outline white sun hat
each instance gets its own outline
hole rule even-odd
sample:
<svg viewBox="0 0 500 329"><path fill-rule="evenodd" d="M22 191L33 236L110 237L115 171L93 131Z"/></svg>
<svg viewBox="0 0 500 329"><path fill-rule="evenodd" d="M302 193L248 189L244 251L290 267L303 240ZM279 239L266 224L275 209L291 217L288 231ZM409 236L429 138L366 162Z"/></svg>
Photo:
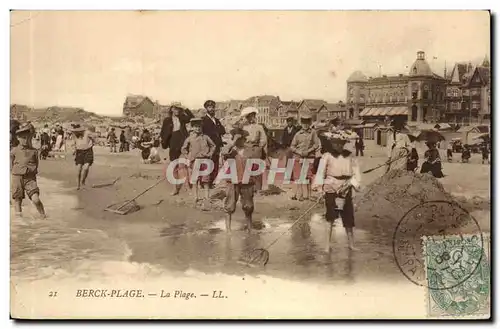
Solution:
<svg viewBox="0 0 500 329"><path fill-rule="evenodd" d="M243 109L242 110L240 116L241 117L245 117L250 114L253 113L258 114L258 109L254 107L247 107Z"/></svg>

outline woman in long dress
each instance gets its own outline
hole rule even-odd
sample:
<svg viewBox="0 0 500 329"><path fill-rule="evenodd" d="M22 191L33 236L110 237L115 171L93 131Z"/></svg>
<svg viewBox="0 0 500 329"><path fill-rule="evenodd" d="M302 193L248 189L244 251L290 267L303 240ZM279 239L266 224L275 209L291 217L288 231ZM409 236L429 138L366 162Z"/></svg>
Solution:
<svg viewBox="0 0 500 329"><path fill-rule="evenodd" d="M387 166L387 172L394 170L406 170L407 162L407 158L410 153L410 150L412 146L412 143L409 138L408 135L402 132L405 124L402 119L394 119L391 123L393 130L388 139L387 147L388 149L388 158L389 162Z"/></svg>

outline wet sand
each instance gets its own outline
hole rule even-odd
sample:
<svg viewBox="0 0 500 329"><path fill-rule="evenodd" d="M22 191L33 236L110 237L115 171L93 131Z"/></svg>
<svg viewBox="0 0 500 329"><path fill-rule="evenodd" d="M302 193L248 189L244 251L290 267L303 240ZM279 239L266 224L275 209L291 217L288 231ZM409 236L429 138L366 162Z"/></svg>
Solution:
<svg viewBox="0 0 500 329"><path fill-rule="evenodd" d="M194 206L192 197L186 189L177 197L170 197L172 187L167 183L162 183L139 199L140 211L123 216L103 211L110 204L129 199L161 177L164 165L141 165L138 153L110 154L101 149L96 151L95 163L91 169L87 187L79 191L75 190L75 168L71 155L64 159L52 159L41 162L40 175L52 188L42 190L42 198L48 207L49 221L21 227L13 225L13 240L25 242L23 248L13 247L12 279L18 282L29 278L32 289L45 287L47 280L68 280L69 287L82 280L96 281L128 276L142 283L154 273L161 272L161 281L179 282L178 286L185 286L180 277L196 277L220 286L222 281L245 278L252 283L252 293L264 281L286 280L279 283L288 289L302 289L297 282L314 286L326 284L332 296L336 294L334 286L341 286L342 291L351 289L353 294L359 294L358 288L370 283L380 287L389 283L408 287L394 292L397 297L404 289L416 288L405 279L395 264L391 246L393 227L383 227L356 217L357 225L356 236L360 252L350 252L346 247L345 235L341 226L335 227L334 244L330 254L323 251L325 240L322 204L318 206L304 221L285 234L270 250L270 259L266 268L249 268L236 262L251 249L264 247L281 233L286 231L298 215L310 206L310 202L290 201L288 195L256 197L256 210L254 218L264 224L264 228L249 235L237 229L243 222L242 210L238 208L233 220L235 232L229 236L224 232L223 212L219 211L204 212ZM480 197L479 202L468 202L469 209L476 211L475 215L484 230L489 232L489 166L444 163L444 171L448 176L441 180L446 189L470 201L474 195ZM379 149L361 159L362 169L368 169L386 160ZM351 314L352 310L345 308L328 312L328 307L317 306L315 310L303 312L304 316L327 316L331 314ZM383 169L363 176L365 185L382 174ZM114 186L99 188L90 185L113 181L117 177L122 177ZM401 316L408 315L411 308L403 308ZM266 310L260 309L254 313L260 315ZM284 306L267 308L285 310ZM368 307L365 317L373 313ZM307 299L301 291L302 300Z"/></svg>

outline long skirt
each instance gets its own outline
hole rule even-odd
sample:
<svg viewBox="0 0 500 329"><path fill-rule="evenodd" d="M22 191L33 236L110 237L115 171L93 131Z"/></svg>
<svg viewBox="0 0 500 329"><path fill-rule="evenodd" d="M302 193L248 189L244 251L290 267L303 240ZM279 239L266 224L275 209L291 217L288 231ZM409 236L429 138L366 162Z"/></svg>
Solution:
<svg viewBox="0 0 500 329"><path fill-rule="evenodd" d="M406 170L407 160L407 158L409 154L408 150L405 148L393 148L391 154L391 156L390 161L396 160L388 165L387 172L389 171L396 170Z"/></svg>
<svg viewBox="0 0 500 329"><path fill-rule="evenodd" d="M64 151L63 135L58 135L56 139L55 146L54 150L57 151Z"/></svg>
<svg viewBox="0 0 500 329"><path fill-rule="evenodd" d="M169 155L170 161L173 161L177 159L181 156L181 150L184 142L186 138L183 133L179 130L172 133L169 146Z"/></svg>

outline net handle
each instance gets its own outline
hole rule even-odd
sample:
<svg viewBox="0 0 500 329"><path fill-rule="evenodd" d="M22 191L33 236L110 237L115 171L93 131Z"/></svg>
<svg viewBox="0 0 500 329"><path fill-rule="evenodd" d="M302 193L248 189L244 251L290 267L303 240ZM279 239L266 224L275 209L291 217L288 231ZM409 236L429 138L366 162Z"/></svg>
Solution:
<svg viewBox="0 0 500 329"><path fill-rule="evenodd" d="M266 250L268 249L273 245L284 235L295 225L317 205L323 198L323 196L321 196L314 202L312 206L311 206L295 220L289 228L283 232L264 249Z"/></svg>

